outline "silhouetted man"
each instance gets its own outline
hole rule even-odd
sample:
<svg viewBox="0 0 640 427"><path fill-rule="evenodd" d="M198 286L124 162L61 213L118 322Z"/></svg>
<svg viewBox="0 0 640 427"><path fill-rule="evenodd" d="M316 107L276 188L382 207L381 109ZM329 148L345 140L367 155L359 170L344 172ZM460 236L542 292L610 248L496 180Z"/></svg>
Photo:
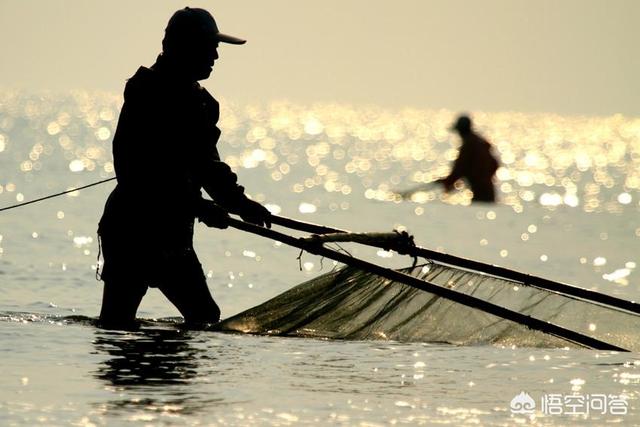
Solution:
<svg viewBox="0 0 640 427"><path fill-rule="evenodd" d="M187 323L209 323L219 321L220 311L209 290L200 264L193 248L193 229L195 217L210 227L227 228L228 211L239 214L246 221L270 227L270 214L263 206L247 198L230 167L221 161L216 146L221 133L216 124L219 118L219 103L197 82L209 77L218 55L218 43L243 44L245 40L220 33L213 17L204 9L186 8L176 12L169 21L162 44L163 50L151 68L140 67L126 85L123 105L113 143L113 155L118 184L108 198L98 229L104 255L104 264L101 276L104 286L100 323L107 328L130 328L135 326L136 311L148 286L158 287L178 309ZM205 190L216 203L202 198L201 189Z"/></svg>
<svg viewBox="0 0 640 427"><path fill-rule="evenodd" d="M472 202L495 202L495 193L493 181L493 177L499 165L497 160L491 152L491 145L482 137L473 131L471 119L467 116L461 115L451 129L458 132L462 140L462 144L460 148L458 157L455 161L449 175L445 178L438 181L443 184L446 192L451 190L459 179L464 178L470 187L473 194Z"/></svg>

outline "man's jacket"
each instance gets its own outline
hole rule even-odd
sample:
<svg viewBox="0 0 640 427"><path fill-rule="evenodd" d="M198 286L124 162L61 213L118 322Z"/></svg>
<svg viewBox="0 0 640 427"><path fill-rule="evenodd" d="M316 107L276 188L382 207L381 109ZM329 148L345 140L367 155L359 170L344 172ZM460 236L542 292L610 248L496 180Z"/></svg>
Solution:
<svg viewBox="0 0 640 427"><path fill-rule="evenodd" d="M473 193L473 200L491 202L495 201L495 192L493 182L493 178L499 166L498 162L491 151L491 145L483 138L475 133L471 132L462 136L462 144L458 156L453 165L451 172L442 182L447 186L452 186L459 178L464 178L470 186Z"/></svg>
<svg viewBox="0 0 640 427"><path fill-rule="evenodd" d="M197 83L180 80L160 59L152 68L140 67L133 77L128 80L124 95L124 101L113 143L114 164L118 183L108 200L98 229L103 238L122 237L143 238L162 245L185 244L191 241L193 222L202 206L201 188L205 190L216 202L231 209L246 199L243 188L237 184L237 177L225 163L221 162L216 146L221 133L216 124L219 118L219 103Z"/></svg>

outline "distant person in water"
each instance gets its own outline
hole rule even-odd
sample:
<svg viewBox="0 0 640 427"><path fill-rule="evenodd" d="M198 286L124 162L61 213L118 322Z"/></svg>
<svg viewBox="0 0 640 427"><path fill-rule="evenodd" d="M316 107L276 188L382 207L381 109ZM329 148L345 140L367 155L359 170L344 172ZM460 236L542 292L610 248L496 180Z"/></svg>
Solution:
<svg viewBox="0 0 640 427"><path fill-rule="evenodd" d="M209 291L203 271L193 247L193 231L195 218L210 227L227 228L228 212L239 214L247 222L270 227L270 214L267 209L247 197L229 166L221 161L216 145L221 133L216 125L219 118L219 103L197 82L208 78L217 59L219 43L242 45L246 41L220 32L213 17L205 9L185 8L176 12L169 21L162 44L162 52L150 68L140 67L125 85L124 101L113 143L113 155L118 184L108 198L98 229L104 260L101 276L104 286L100 323L103 327L128 329L136 326L135 318L138 307L149 286L159 288L181 313L187 323L198 324L219 322L220 310ZM200 194L203 188L215 202L205 199Z"/></svg>
<svg viewBox="0 0 640 427"><path fill-rule="evenodd" d="M451 191L454 187L455 182L463 178L470 187L473 194L472 202L496 202L493 179L499 164L492 152L490 143L481 136L474 132L471 119L465 115L461 115L451 129L460 135L462 142L458 155L448 176L438 181L443 185L446 192Z"/></svg>

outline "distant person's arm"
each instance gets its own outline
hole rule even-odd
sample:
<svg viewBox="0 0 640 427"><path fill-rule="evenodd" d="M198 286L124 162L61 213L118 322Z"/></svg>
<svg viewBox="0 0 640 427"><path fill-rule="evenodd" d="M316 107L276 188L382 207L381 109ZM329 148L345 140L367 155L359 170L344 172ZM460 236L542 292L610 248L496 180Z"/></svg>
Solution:
<svg viewBox="0 0 640 427"><path fill-rule="evenodd" d="M446 192L450 191L453 187L456 181L467 175L471 167L471 154L469 149L464 143L460 149L459 155L453 164L452 169L449 175L443 179L439 180L443 185Z"/></svg>

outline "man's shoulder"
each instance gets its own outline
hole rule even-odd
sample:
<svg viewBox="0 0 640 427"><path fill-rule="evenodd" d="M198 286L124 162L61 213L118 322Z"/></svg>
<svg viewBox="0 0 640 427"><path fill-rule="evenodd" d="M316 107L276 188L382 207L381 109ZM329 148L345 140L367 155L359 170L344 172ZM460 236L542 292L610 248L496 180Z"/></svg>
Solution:
<svg viewBox="0 0 640 427"><path fill-rule="evenodd" d="M138 95L144 93L154 92L158 86L158 79L154 70L141 65L131 78L128 79L125 88L125 98Z"/></svg>
<svg viewBox="0 0 640 427"><path fill-rule="evenodd" d="M154 77L155 73L153 69L144 66L140 66L129 80L146 80Z"/></svg>
<svg viewBox="0 0 640 427"><path fill-rule="evenodd" d="M475 132L472 132L464 138L463 139L464 142L466 142L471 145L479 145L481 146L490 145L490 144L486 138L479 134Z"/></svg>

